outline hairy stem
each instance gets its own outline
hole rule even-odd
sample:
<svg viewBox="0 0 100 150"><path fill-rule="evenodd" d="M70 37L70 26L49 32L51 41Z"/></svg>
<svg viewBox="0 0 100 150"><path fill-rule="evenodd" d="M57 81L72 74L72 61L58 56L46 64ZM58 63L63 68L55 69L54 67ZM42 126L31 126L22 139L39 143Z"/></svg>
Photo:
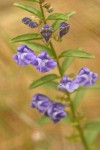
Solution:
<svg viewBox="0 0 100 150"><path fill-rule="evenodd" d="M73 116L73 120L77 123L76 129L77 129L80 135L80 137L84 147L84 150L89 150L89 148L85 139L82 127L81 127L80 123L77 119L73 106L71 101L70 94L71 93L67 92L67 95L70 102L70 108ZM62 73L61 68L58 57L55 50L53 45L51 41L50 40L49 44L51 48L54 52L56 61L57 61L57 64L60 76L62 77ZM40 7L43 18L44 25L45 24L47 23L45 17L43 9L41 4L41 0L40 1Z"/></svg>

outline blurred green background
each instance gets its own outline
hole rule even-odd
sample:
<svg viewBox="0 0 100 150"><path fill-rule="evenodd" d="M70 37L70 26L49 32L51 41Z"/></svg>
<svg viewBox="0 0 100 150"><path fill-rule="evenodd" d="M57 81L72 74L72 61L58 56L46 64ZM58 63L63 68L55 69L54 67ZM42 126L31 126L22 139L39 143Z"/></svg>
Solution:
<svg viewBox="0 0 100 150"><path fill-rule="evenodd" d="M54 99L62 94L60 92L56 92L52 89L49 89L41 87L31 90L28 89L29 84L38 77L42 77L42 73L38 73L32 66L21 67L16 64L12 58L12 55L16 52L16 48L20 43L13 44L9 42L11 38L22 34L34 32L34 29L29 28L21 23L21 19L25 16L32 16L29 13L13 6L13 2L18 2L21 0L0 0L0 150L83 150L81 144L75 144L74 142L70 142L65 139L65 137L71 134L72 130L69 125L60 123L56 124L49 122L41 126L40 126L35 123L42 115L35 110L34 109L30 109L29 105L33 94L38 92L46 94ZM63 50L70 49L75 49L81 47L87 51L93 53L96 57L96 59L75 59L74 63L68 68L67 74L72 72L76 74L81 67L85 66L89 67L92 71L96 72L100 75L100 0L75 0L49 0L56 12L66 12L75 10L76 14L71 18L69 22L71 26L70 31L64 38L62 43L53 42L56 49L57 53L59 53ZM100 117L100 90L93 91L87 91L83 99L79 108L80 111L87 116L87 120L91 120ZM95 142L99 144L99 135ZM55 68L52 72L58 72ZM100 77L97 81L100 82ZM35 29L38 31L40 29Z"/></svg>

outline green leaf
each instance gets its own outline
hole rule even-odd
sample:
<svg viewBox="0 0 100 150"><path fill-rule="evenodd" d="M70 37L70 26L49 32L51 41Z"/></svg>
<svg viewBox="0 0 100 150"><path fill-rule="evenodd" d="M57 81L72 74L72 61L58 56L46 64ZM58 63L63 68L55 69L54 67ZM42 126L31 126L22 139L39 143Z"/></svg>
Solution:
<svg viewBox="0 0 100 150"><path fill-rule="evenodd" d="M76 94L74 98L72 99L72 103L74 110L76 110L80 103L83 98L85 91L86 90L82 90L79 88L76 92Z"/></svg>
<svg viewBox="0 0 100 150"><path fill-rule="evenodd" d="M68 19L68 16L63 15L65 14L59 13L56 13L49 15L47 19L48 20L64 20Z"/></svg>
<svg viewBox="0 0 100 150"><path fill-rule="evenodd" d="M52 29L54 33L58 28L59 28L62 21L63 20L57 20L52 24Z"/></svg>
<svg viewBox="0 0 100 150"><path fill-rule="evenodd" d="M38 4L38 1L36 0L26 0L28 1L37 2Z"/></svg>
<svg viewBox="0 0 100 150"><path fill-rule="evenodd" d="M100 132L100 118L96 119L90 122L85 125L85 129L90 130L95 130L99 132Z"/></svg>
<svg viewBox="0 0 100 150"><path fill-rule="evenodd" d="M69 17L73 15L74 14L75 14L74 10L73 12L69 12L65 14L59 13L54 13L48 16L47 20L64 20L65 21L69 19Z"/></svg>
<svg viewBox="0 0 100 150"><path fill-rule="evenodd" d="M45 87L48 88L46 87L51 88L57 90L58 90L57 86L57 82L53 81L52 81L48 83L46 83Z"/></svg>
<svg viewBox="0 0 100 150"><path fill-rule="evenodd" d="M41 117L38 121L35 122L39 125L41 125L51 120L49 119L51 118L45 116Z"/></svg>
<svg viewBox="0 0 100 150"><path fill-rule="evenodd" d="M55 32L60 26L60 25L63 21L67 21L69 18L70 17L76 12L72 11L73 12L69 12L63 15L67 18L63 20L56 20L52 25L53 32Z"/></svg>
<svg viewBox="0 0 100 150"><path fill-rule="evenodd" d="M80 87L81 90L87 90L85 89L89 90L100 89L100 83L95 83L94 85L85 87Z"/></svg>
<svg viewBox="0 0 100 150"><path fill-rule="evenodd" d="M11 38L11 42L19 42L33 40L37 40L42 39L42 36L40 34L34 33L27 33L29 34L20 35L12 39Z"/></svg>
<svg viewBox="0 0 100 150"><path fill-rule="evenodd" d="M29 88L32 89L47 83L47 82L51 82L53 80L58 78L59 77L55 74L49 74L47 75L46 75L37 80L33 81Z"/></svg>
<svg viewBox="0 0 100 150"><path fill-rule="evenodd" d="M68 58L69 57L65 58L62 64L61 71L63 75L65 71L66 71L73 61L73 58L72 57Z"/></svg>
<svg viewBox="0 0 100 150"><path fill-rule="evenodd" d="M96 57L91 54L90 53L78 50L65 50L67 51L63 51L60 55L59 58L64 57L72 57L85 58L94 58Z"/></svg>
<svg viewBox="0 0 100 150"><path fill-rule="evenodd" d="M92 130L85 130L84 135L84 136L86 140L88 145L92 144L96 138L98 134L98 132L94 130L90 131Z"/></svg>
<svg viewBox="0 0 100 150"><path fill-rule="evenodd" d="M14 6L16 6L25 10L41 18L43 18L42 15L42 13L38 10L37 9L22 3L14 3Z"/></svg>
<svg viewBox="0 0 100 150"><path fill-rule="evenodd" d="M48 52L49 55L50 53L50 55L55 57L55 52L54 54L53 50L48 47L38 43L34 42L24 42L24 44L25 44L35 51L40 52L44 50Z"/></svg>

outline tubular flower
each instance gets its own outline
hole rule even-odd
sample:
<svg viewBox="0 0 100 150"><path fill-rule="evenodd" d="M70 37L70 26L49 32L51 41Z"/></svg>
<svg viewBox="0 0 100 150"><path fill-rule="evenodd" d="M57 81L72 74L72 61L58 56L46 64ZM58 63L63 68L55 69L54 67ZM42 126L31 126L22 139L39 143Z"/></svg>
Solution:
<svg viewBox="0 0 100 150"><path fill-rule="evenodd" d="M59 32L59 38L61 38L68 33L70 26L70 25L64 22L63 21L60 25Z"/></svg>
<svg viewBox="0 0 100 150"><path fill-rule="evenodd" d="M85 67L81 69L76 77L72 80L68 77L67 76L63 76L61 81L60 82L59 86L58 84L58 89L64 91L72 92L78 88L80 86L92 86L94 84L98 77L98 74L90 71L90 69L89 69Z"/></svg>
<svg viewBox="0 0 100 150"><path fill-rule="evenodd" d="M47 44L52 34L52 28L47 24L42 27L40 32L42 36L46 42Z"/></svg>
<svg viewBox="0 0 100 150"><path fill-rule="evenodd" d="M34 61L32 63L36 68L38 71L43 72L47 72L57 66L57 64L54 60L50 58L46 51L42 51L36 58L35 60L34 58Z"/></svg>
<svg viewBox="0 0 100 150"><path fill-rule="evenodd" d="M58 89L62 91L65 91L72 92L79 87L79 85L74 83L68 76L63 76L61 80L59 86L58 84Z"/></svg>
<svg viewBox="0 0 100 150"><path fill-rule="evenodd" d="M56 123L62 119L62 118L66 117L66 112L64 110L64 105L60 103L56 102L57 103L53 103L51 106L50 104L45 114L47 116L49 116L51 120L55 123Z"/></svg>
<svg viewBox="0 0 100 150"><path fill-rule="evenodd" d="M79 84L81 86L92 86L94 84L98 77L98 74L90 71L91 70L85 67L84 67L82 68L81 68L79 72L75 78L73 82L76 84Z"/></svg>
<svg viewBox="0 0 100 150"><path fill-rule="evenodd" d="M46 111L49 106L50 104L51 106L52 101L46 96L42 94L38 93L39 94L34 95L32 99L31 106L32 108L36 108L40 111L39 112L45 113L43 112L47 112Z"/></svg>
<svg viewBox="0 0 100 150"><path fill-rule="evenodd" d="M13 55L13 58L16 62L18 64L21 66L25 66L31 63L36 57L35 53L28 47L26 45L22 45L17 48L18 52L17 53Z"/></svg>
<svg viewBox="0 0 100 150"><path fill-rule="evenodd" d="M50 117L51 120L55 123L56 123L62 119L62 118L66 117L66 112L64 111L64 107L66 107L62 104L57 102L52 101L51 99L46 96L42 94L38 93L39 94L34 95L32 99L31 105L29 105L33 108L37 108L39 111L40 112L45 114L43 115Z"/></svg>

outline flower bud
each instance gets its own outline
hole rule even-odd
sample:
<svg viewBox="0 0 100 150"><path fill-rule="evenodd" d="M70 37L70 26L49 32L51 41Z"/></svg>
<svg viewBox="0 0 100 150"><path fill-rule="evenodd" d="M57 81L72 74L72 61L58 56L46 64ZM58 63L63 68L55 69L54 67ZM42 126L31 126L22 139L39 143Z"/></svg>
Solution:
<svg viewBox="0 0 100 150"><path fill-rule="evenodd" d="M43 38L44 38L47 43L48 43L49 40L52 34L52 28L47 24L45 25L41 28L41 34Z"/></svg>
<svg viewBox="0 0 100 150"><path fill-rule="evenodd" d="M70 25L64 22L63 21L60 25L59 32L59 38L61 38L68 33L70 26Z"/></svg>
<svg viewBox="0 0 100 150"><path fill-rule="evenodd" d="M35 22L31 21L28 25L30 28L34 28L38 26L37 22Z"/></svg>
<svg viewBox="0 0 100 150"><path fill-rule="evenodd" d="M45 7L43 8L49 9L50 7L50 3L47 3L47 2L41 6Z"/></svg>
<svg viewBox="0 0 100 150"><path fill-rule="evenodd" d="M53 7L49 7L47 10L48 13L50 13L54 11L54 8Z"/></svg>
<svg viewBox="0 0 100 150"><path fill-rule="evenodd" d="M32 20L30 18L26 17L25 17L22 19L22 23L26 24L26 25L30 23Z"/></svg>

